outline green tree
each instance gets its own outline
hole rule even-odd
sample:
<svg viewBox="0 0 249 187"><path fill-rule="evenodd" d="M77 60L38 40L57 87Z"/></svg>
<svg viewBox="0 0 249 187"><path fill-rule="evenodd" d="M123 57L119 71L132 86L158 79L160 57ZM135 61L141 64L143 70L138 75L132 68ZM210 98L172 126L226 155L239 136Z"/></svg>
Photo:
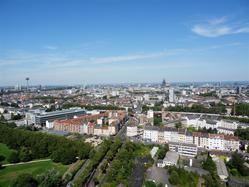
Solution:
<svg viewBox="0 0 249 187"><path fill-rule="evenodd" d="M25 162L32 160L32 158L31 153L29 149L25 147L21 147L21 148L19 152L19 157L20 161Z"/></svg>
<svg viewBox="0 0 249 187"><path fill-rule="evenodd" d="M157 151L158 159L163 159L164 158L166 154L169 150L168 144L165 145L161 146L160 145L158 152Z"/></svg>
<svg viewBox="0 0 249 187"><path fill-rule="evenodd" d="M152 181L145 181L145 185L144 183L145 187L157 187L157 185Z"/></svg>
<svg viewBox="0 0 249 187"><path fill-rule="evenodd" d="M13 151L9 156L7 160L8 160L8 162L12 163L16 163L20 161L18 153L15 151Z"/></svg>
<svg viewBox="0 0 249 187"><path fill-rule="evenodd" d="M38 186L38 182L33 178L31 174L23 173L25 174L20 174L14 181L11 186L14 187L36 187Z"/></svg>
<svg viewBox="0 0 249 187"><path fill-rule="evenodd" d="M154 116L154 120L153 118L154 124L156 126L160 126L162 122L162 118L159 116Z"/></svg>
<svg viewBox="0 0 249 187"><path fill-rule="evenodd" d="M211 173L216 172L216 165L214 161L213 161L211 156L208 154L206 161L203 162L202 167L204 169L210 172Z"/></svg>
<svg viewBox="0 0 249 187"><path fill-rule="evenodd" d="M236 152L235 151L232 155L232 156L230 160L227 164L230 169L235 169L233 168L237 169L237 171L241 174L239 175L245 176L249 175L249 169L245 166L244 165L244 161L245 163L243 156L240 154Z"/></svg>
<svg viewBox="0 0 249 187"><path fill-rule="evenodd" d="M181 122L177 122L176 124L175 122L175 128L180 129L178 128L182 128L182 123Z"/></svg>
<svg viewBox="0 0 249 187"><path fill-rule="evenodd" d="M58 174L60 173L55 170L56 169L52 169L42 174L37 177L39 182L39 186L42 187L60 187L62 184L61 176Z"/></svg>
<svg viewBox="0 0 249 187"><path fill-rule="evenodd" d="M249 127L245 129L239 128L237 128L234 133L234 135L239 137L240 139L245 140L249 140Z"/></svg>
<svg viewBox="0 0 249 187"><path fill-rule="evenodd" d="M175 171L176 170L172 171L171 175L170 173L169 182L173 185L177 185L179 180L179 176L177 172Z"/></svg>
<svg viewBox="0 0 249 187"><path fill-rule="evenodd" d="M5 160L5 156L1 155L0 156L0 162L4 160Z"/></svg>

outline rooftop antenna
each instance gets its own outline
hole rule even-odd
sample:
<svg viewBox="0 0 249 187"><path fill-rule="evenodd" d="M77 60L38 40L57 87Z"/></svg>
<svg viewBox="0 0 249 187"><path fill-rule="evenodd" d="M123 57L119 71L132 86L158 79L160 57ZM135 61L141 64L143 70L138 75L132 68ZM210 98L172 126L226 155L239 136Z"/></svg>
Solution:
<svg viewBox="0 0 249 187"><path fill-rule="evenodd" d="M29 88L29 77L26 77L25 79L27 83L26 82L27 92Z"/></svg>

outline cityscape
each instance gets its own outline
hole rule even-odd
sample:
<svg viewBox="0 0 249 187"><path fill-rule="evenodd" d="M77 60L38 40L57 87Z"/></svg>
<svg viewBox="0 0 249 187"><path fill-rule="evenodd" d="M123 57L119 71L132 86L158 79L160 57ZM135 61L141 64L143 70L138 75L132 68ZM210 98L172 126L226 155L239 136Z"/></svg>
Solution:
<svg viewBox="0 0 249 187"><path fill-rule="evenodd" d="M0 21L0 72L0 187L161 187L249 187L249 6L246 0L235 1L215 0L198 2L194 0L182 1L178 0L140 1L85 0L81 1L53 0L36 1L2 0L0 4L0 17L6 18Z"/></svg>

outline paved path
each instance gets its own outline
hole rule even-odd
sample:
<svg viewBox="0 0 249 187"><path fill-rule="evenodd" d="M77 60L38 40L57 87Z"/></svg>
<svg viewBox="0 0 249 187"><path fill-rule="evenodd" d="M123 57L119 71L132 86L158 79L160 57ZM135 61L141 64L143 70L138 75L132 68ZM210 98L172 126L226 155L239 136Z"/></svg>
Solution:
<svg viewBox="0 0 249 187"><path fill-rule="evenodd" d="M17 165L21 165L26 164L39 162L48 161L52 159L44 159L42 160L37 160L26 162L24 162L14 163L1 165L4 167Z"/></svg>

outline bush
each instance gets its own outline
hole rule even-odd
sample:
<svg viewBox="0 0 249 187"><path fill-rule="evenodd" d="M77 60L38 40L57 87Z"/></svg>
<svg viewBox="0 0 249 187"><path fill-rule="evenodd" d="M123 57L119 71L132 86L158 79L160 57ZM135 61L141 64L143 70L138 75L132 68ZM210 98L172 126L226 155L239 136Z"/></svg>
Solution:
<svg viewBox="0 0 249 187"><path fill-rule="evenodd" d="M25 174L20 174L14 181L11 185L11 187L36 187L38 186L38 182L33 178L31 174L23 173Z"/></svg>
<svg viewBox="0 0 249 187"><path fill-rule="evenodd" d="M8 162L12 163L16 163L20 161L19 156L17 152L13 151L9 156L7 160Z"/></svg>

